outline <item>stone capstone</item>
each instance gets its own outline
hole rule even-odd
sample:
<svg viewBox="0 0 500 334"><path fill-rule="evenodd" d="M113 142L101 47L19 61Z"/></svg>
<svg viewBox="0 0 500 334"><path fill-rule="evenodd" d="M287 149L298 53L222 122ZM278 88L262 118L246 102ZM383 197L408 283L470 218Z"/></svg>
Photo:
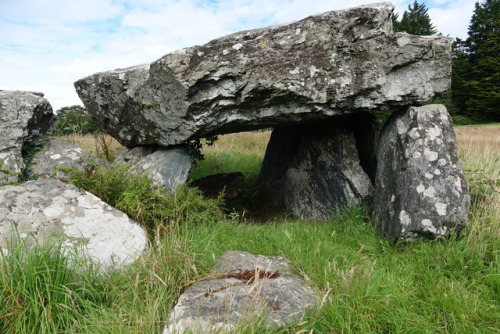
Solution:
<svg viewBox="0 0 500 334"><path fill-rule="evenodd" d="M131 164L130 175L140 175L148 177L154 184L165 188L168 193L172 193L180 186L186 183L187 178L193 162L193 160L186 147L179 146L170 148L148 147L137 147L130 149L124 149L116 159L113 165L117 165L121 163L126 163Z"/></svg>
<svg viewBox="0 0 500 334"><path fill-rule="evenodd" d="M377 151L378 166L376 176L372 222L391 239L411 239L418 236L424 236L432 238L449 237L452 232L458 232L465 227L470 200L467 180L457 152L456 140L450 116L443 105L427 105L420 107L410 107L405 110L393 114L386 124L381 134Z"/></svg>
<svg viewBox="0 0 500 334"><path fill-rule="evenodd" d="M205 197L212 198L216 198L223 194L225 199L228 200L234 199L242 194L244 186L244 175L240 172L227 172L223 173L219 173L206 176L189 182L189 186L198 188L202 192Z"/></svg>
<svg viewBox="0 0 500 334"><path fill-rule="evenodd" d="M295 216L301 218L323 219L338 213L344 208L367 200L371 194L373 187L372 182L361 166L356 137L348 124L351 120L337 118L319 124L274 128L266 152L259 179L259 186L261 197L271 206L284 208ZM363 114L356 114L361 120L367 117Z"/></svg>
<svg viewBox="0 0 500 334"><path fill-rule="evenodd" d="M52 108L48 101L43 97L43 93L22 91L8 91L0 90L0 184L20 181L19 177L25 170L25 164L22 154L23 148L28 143L33 141L42 136L51 134L54 121L54 116Z"/></svg>
<svg viewBox="0 0 500 334"><path fill-rule="evenodd" d="M0 247L4 252L8 251L8 244L17 237L21 238L28 244L33 243L35 239L42 243L52 237L62 238L63 245L71 247L82 247L83 252L94 262L108 268L131 263L140 256L147 246L147 236L145 230L123 213L105 203L95 196L72 185L66 184L54 179L44 179L24 183L19 185L11 185L0 187Z"/></svg>
<svg viewBox="0 0 500 334"><path fill-rule="evenodd" d="M323 13L292 23L239 32L214 40L204 45L187 48L168 54L152 63L90 75L75 82L76 90L88 111L93 115L100 127L127 147L156 144L165 147L184 143L191 139L211 135L310 122L367 109L383 110L422 102L449 88L451 69L451 38L443 36L417 36L393 32L391 17L394 7L388 3L379 3Z"/></svg>
<svg viewBox="0 0 500 334"><path fill-rule="evenodd" d="M67 182L69 174L65 171L56 169L57 168L70 168L80 170L92 169L98 166L107 166L108 162L103 159L91 156L75 145L67 141L56 139L52 139L44 144L42 150L36 153L33 158L31 168L32 173L39 178L54 178Z"/></svg>
<svg viewBox="0 0 500 334"><path fill-rule="evenodd" d="M208 276L217 278L200 281L188 288L180 297L177 304L170 313L163 334L184 333L209 333L213 332L222 333L232 332L237 326L253 320L260 319L266 326L281 327L297 321L309 311L314 309L318 302L318 297L312 288L304 283L302 278L293 273L289 261L279 256L269 257L238 251L230 251L225 253L217 260L213 272ZM253 272L259 270L269 273L279 272L278 277L270 278L256 276L251 282L246 282L234 277L227 277L229 273L237 274L247 270Z"/></svg>

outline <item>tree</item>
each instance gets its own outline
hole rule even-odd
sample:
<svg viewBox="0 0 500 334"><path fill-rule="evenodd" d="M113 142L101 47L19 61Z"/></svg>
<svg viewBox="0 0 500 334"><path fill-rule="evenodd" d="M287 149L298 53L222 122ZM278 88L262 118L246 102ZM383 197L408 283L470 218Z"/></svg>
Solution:
<svg viewBox="0 0 500 334"><path fill-rule="evenodd" d="M413 5L408 5L408 11L404 11L401 21L398 21L399 15L394 13L392 17L393 22L394 30L398 32L406 32L410 34L419 35L432 35L437 33L436 29L431 23L430 18L428 14L428 8L424 5L426 3L420 4L415 0Z"/></svg>
<svg viewBox="0 0 500 334"><path fill-rule="evenodd" d="M493 120L500 121L500 23L500 0L487 0L481 3L476 3L474 12L470 22L467 43L469 55L469 62L471 67L470 78L466 83L468 92L466 108L469 113L486 120Z"/></svg>
<svg viewBox="0 0 500 334"><path fill-rule="evenodd" d="M68 107L64 107L56 111L55 135L64 135L76 133L79 134L91 134L101 132L101 130L95 122L92 117L87 111L84 107L77 105Z"/></svg>

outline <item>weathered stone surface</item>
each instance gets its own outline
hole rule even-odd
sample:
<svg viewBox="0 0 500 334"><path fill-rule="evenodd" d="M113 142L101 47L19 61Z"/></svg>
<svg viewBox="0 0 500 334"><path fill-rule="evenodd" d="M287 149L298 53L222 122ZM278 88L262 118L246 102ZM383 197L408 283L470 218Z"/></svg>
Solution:
<svg viewBox="0 0 500 334"><path fill-rule="evenodd" d="M108 162L103 159L91 156L75 145L67 141L56 139L52 139L44 144L42 150L36 153L33 159L31 167L31 172L40 178L55 178L66 182L69 174L64 171L60 170L55 171L56 168L72 168L78 170L84 170L92 166L107 166Z"/></svg>
<svg viewBox="0 0 500 334"><path fill-rule="evenodd" d="M181 147L175 147L173 148L158 148L152 151L152 153L147 154L151 148L135 148L135 155L124 153L125 160L130 158L129 162L135 162L129 172L133 175L144 175L151 179L154 184L164 187L169 193L173 193L179 186L185 184L193 162L191 157L185 148ZM144 157L140 158L142 154Z"/></svg>
<svg viewBox="0 0 500 334"><path fill-rule="evenodd" d="M345 120L339 118L332 121L326 121L319 124L277 128L273 132L266 153L261 171L259 185L261 194L267 203L276 207L283 207L297 217L318 219L328 217L342 209L366 199L371 195L372 184L368 176L361 167L355 136Z"/></svg>
<svg viewBox="0 0 500 334"><path fill-rule="evenodd" d="M127 163L131 165L135 165L142 159L148 155L152 153L157 149L153 146L138 146L130 149L124 148L115 159L112 166L116 166L123 163Z"/></svg>
<svg viewBox="0 0 500 334"><path fill-rule="evenodd" d="M17 182L20 174L24 171L25 165L22 155L22 150L25 143L32 141L41 136L51 134L54 120L54 116L52 108L48 101L43 98L43 93L20 91L6 91L0 90L0 170L0 184L11 182Z"/></svg>
<svg viewBox="0 0 500 334"><path fill-rule="evenodd" d="M406 110L393 114L384 127L379 142L377 153L378 163L374 196L374 205L372 220L380 230L392 239L410 239L417 236L438 237L447 237L465 227L469 205L468 184L460 161L457 155L456 141L450 117L443 105L427 105L420 107L410 107Z"/></svg>
<svg viewBox="0 0 500 334"><path fill-rule="evenodd" d="M196 187L201 190L204 196L210 198L217 198L222 193L224 193L224 199L233 199L239 196L243 192L244 182L244 175L240 172L227 172L225 173L219 173L211 175L189 182L189 186Z"/></svg>
<svg viewBox="0 0 500 334"><path fill-rule="evenodd" d="M129 218L123 213L108 205L95 196L76 187L51 179L43 179L24 183L20 185L12 185L0 187L0 247L6 251L8 243L16 232L28 243L33 242L33 237L43 242L52 236L63 238L65 245L83 247L84 252L94 261L107 268L130 263L137 258L147 246L147 235L143 228Z"/></svg>
<svg viewBox="0 0 500 334"><path fill-rule="evenodd" d="M283 326L288 323L299 320L303 315L317 304L318 298L312 288L306 285L302 279L292 272L289 262L283 257L267 257L239 251L230 251L225 253L218 259L212 275L234 273L240 270L254 270L258 269L269 272L279 271L279 277L273 278L259 278L249 284L236 284L242 282L236 278L223 278L207 280L196 283L187 289L180 298L177 304L170 313L163 334L183 333L187 331L191 333L209 333L213 332L224 333L231 331L241 321L247 321L262 316L265 323L270 326ZM222 289L222 290L205 295L209 290Z"/></svg>
<svg viewBox="0 0 500 334"><path fill-rule="evenodd" d="M75 82L76 90L86 107L101 127L127 147L154 144L169 146L183 143L187 140L213 134L265 128L316 120L366 109L384 109L427 100L437 92L449 89L451 69L451 39L443 36L417 36L393 32L391 18L393 6L387 2L324 13L289 24L235 33L212 41L204 45L184 49L171 53L152 63L95 74Z"/></svg>

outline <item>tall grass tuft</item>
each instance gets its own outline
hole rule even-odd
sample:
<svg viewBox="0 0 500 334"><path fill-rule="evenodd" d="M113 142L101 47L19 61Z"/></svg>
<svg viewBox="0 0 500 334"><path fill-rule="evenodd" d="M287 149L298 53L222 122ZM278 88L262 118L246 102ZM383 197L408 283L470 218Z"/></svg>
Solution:
<svg viewBox="0 0 500 334"><path fill-rule="evenodd" d="M63 248L62 242L55 240L48 241L42 245L38 244L28 247L20 238L17 242L13 242L8 250L8 255L4 254L0 259L0 333L56 333L69 332L80 321L81 317L99 307L108 307L110 302L104 277L100 275L98 267L83 258L73 249Z"/></svg>

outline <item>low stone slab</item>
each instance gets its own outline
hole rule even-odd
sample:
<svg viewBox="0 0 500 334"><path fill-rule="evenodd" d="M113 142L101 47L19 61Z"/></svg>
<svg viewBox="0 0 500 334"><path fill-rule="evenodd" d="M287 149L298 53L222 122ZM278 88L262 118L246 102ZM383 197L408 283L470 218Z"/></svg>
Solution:
<svg viewBox="0 0 500 334"><path fill-rule="evenodd" d="M288 323L298 321L308 311L313 309L318 302L318 298L312 288L306 285L302 279L292 272L289 262L283 257L269 257L238 251L230 251L225 253L218 259L211 275L214 279L201 281L188 288L181 296L177 304L170 313L163 334L185 333L208 333L212 332L223 333L229 332L242 322L254 320L260 316L262 321L269 326L283 326ZM247 281L232 276L246 276L255 278ZM257 271L260 275L247 275Z"/></svg>
<svg viewBox="0 0 500 334"><path fill-rule="evenodd" d="M75 145L67 141L56 139L52 139L43 145L43 149L34 155L31 167L31 172L36 176L40 178L55 178L66 182L69 174L61 170L54 170L57 168L72 168L78 170L84 170L92 166L107 166L108 162L103 159L91 156Z"/></svg>
<svg viewBox="0 0 500 334"><path fill-rule="evenodd" d="M6 91L0 90L0 184L12 182L17 182L21 173L25 171L25 164L22 155L22 150L26 142L32 141L41 136L47 135L51 134L54 121L54 116L52 108L48 101L44 97L43 93L22 91Z"/></svg>
<svg viewBox="0 0 500 334"><path fill-rule="evenodd" d="M54 179L44 179L24 183L19 185L0 186L0 248L6 251L10 242L17 232L28 244L34 242L34 238L43 243L47 239L55 236L63 239L65 245L81 247L90 259L106 268L132 263L147 248L147 236L145 230L123 213L105 203L95 196L72 185L66 184Z"/></svg>
<svg viewBox="0 0 500 334"><path fill-rule="evenodd" d="M188 175L193 163L193 161L186 148L181 146L168 148L161 148L153 146L136 146L138 147L124 149L117 157L113 163L113 167L124 163L131 165L130 173L133 175L142 175L147 177L155 184L164 187L168 193L172 193L180 186L186 183Z"/></svg>
<svg viewBox="0 0 500 334"><path fill-rule="evenodd" d="M458 232L464 228L466 224L470 200L467 180L460 160L458 156L455 136L450 116L443 105L427 105L420 107L410 107L406 110L393 114L386 124L381 134L377 152L378 165L377 169L372 220L379 230L392 239L411 239L418 236L434 238L441 237L449 237L452 232Z"/></svg>

